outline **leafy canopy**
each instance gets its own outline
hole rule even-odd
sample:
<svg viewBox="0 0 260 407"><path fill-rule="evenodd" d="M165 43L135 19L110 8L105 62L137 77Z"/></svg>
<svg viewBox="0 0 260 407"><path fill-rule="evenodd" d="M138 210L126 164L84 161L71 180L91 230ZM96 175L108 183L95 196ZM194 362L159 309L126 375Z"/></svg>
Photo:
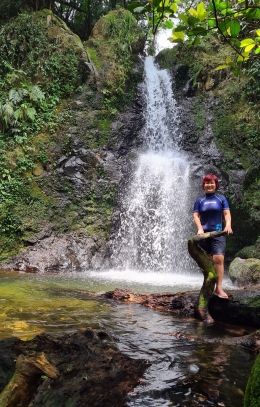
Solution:
<svg viewBox="0 0 260 407"><path fill-rule="evenodd" d="M231 68L236 76L239 72L241 64L253 58L258 58L260 53L260 31L259 27L260 13L259 0L240 0L232 2L228 1L214 0L197 3L193 7L177 0L149 0L146 4L135 1L129 5L128 9L134 13L145 15L151 27L153 35L155 35L159 26L163 25L168 28L172 29L172 35L169 40L176 43L184 42L191 46L200 43L200 38L206 36L211 32L217 33L236 52L234 57L228 57L223 65L216 68L218 69ZM172 18L177 19L178 23L174 26Z"/></svg>

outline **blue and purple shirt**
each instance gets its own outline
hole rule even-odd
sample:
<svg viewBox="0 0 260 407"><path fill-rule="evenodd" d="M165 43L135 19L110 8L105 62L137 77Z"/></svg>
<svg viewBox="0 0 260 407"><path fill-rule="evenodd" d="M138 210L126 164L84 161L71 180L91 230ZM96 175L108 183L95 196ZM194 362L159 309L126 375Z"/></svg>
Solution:
<svg viewBox="0 0 260 407"><path fill-rule="evenodd" d="M202 227L205 232L216 231L222 231L222 218L223 210L229 210L229 204L225 196L216 194L213 194L207 194L203 197L197 198L194 205L194 212L198 212L199 214Z"/></svg>

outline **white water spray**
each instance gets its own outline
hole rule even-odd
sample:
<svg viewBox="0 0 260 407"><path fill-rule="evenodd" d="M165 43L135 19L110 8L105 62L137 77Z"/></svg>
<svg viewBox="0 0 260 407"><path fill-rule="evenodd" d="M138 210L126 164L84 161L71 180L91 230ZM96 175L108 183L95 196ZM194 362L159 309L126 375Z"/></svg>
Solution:
<svg viewBox="0 0 260 407"><path fill-rule="evenodd" d="M180 150L181 135L179 129L179 114L177 105L173 95L171 78L167 70L160 70L155 66L153 57L147 57L145 61L145 75L144 90L147 101L145 114L146 124L142 130L143 144L142 151L138 152L136 169L121 199L120 228L113 242L112 251L112 260L117 268L147 271L161 271L165 272L174 270L180 272L191 268L191 264L187 250L187 242L192 225L191 218L191 203L189 197L189 163Z"/></svg>

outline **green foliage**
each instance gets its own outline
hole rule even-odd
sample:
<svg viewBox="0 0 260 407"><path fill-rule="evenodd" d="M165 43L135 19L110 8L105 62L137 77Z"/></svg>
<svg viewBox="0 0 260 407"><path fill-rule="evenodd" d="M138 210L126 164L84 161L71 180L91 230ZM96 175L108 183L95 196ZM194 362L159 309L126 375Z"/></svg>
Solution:
<svg viewBox="0 0 260 407"><path fill-rule="evenodd" d="M130 94L132 95L133 86L130 85L130 79L135 78L132 71L133 65L133 55L138 53L141 48L144 41L144 35L137 22L131 13L120 8L119 10L111 12L97 23L96 28L103 36L95 36L93 40L94 47L96 48L97 56L102 59L106 68L106 72L102 72L103 79L102 88L104 107L110 111L110 114L115 114L117 109L120 109L128 103Z"/></svg>
<svg viewBox="0 0 260 407"><path fill-rule="evenodd" d="M9 130L12 135L23 130L25 122L30 121L34 121L37 113L36 109L41 103L45 97L43 93L38 85L28 85L24 83L21 83L22 87L20 88L12 88L10 89L8 97L4 102L0 103L0 131L4 133Z"/></svg>
<svg viewBox="0 0 260 407"><path fill-rule="evenodd" d="M209 33L213 32L220 36L236 53L235 57L229 56L225 59L225 63L216 67L217 70L230 68L237 77L240 71L241 64L254 57L260 55L260 32L259 28L260 12L258 0L253 0L250 2L243 0L232 3L228 1L214 0L207 2L194 3L196 8L191 7L190 3L180 3L176 0L154 0L146 2L146 5L134 1L129 8L132 12L146 15L153 34L155 35L159 26L163 24L168 28L172 28L173 24L170 18L172 17L176 18L178 22L177 26L172 29L172 36L169 40L176 43L181 43L185 42L190 46L198 45L202 37L207 37Z"/></svg>
<svg viewBox="0 0 260 407"><path fill-rule="evenodd" d="M48 28L44 19L38 18L34 15L22 14L14 20L11 20L1 28L0 43L0 56L1 60L0 73L0 89L1 93L0 104L0 131L11 137L17 136L19 141L23 142L27 135L40 129L44 123L51 122L52 112L61 99L70 95L80 83L78 68L79 63L75 54L69 47L61 47L58 38L48 38L47 32ZM37 84L41 82L41 88Z"/></svg>
<svg viewBox="0 0 260 407"><path fill-rule="evenodd" d="M260 60L254 60L252 64L248 66L247 70L243 73L247 74L248 78L244 91L244 92L250 103L254 104L255 103L260 102Z"/></svg>

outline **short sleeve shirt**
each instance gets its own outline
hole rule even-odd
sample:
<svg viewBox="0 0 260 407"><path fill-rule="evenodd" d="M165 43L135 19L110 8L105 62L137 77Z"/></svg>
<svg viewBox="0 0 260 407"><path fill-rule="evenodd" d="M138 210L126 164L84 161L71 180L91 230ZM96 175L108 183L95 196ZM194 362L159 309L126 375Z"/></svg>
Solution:
<svg viewBox="0 0 260 407"><path fill-rule="evenodd" d="M222 231L222 218L223 210L229 210L229 204L225 196L216 194L211 194L197 199L194 205L194 212L198 212L199 214L202 227L205 232L216 231Z"/></svg>

